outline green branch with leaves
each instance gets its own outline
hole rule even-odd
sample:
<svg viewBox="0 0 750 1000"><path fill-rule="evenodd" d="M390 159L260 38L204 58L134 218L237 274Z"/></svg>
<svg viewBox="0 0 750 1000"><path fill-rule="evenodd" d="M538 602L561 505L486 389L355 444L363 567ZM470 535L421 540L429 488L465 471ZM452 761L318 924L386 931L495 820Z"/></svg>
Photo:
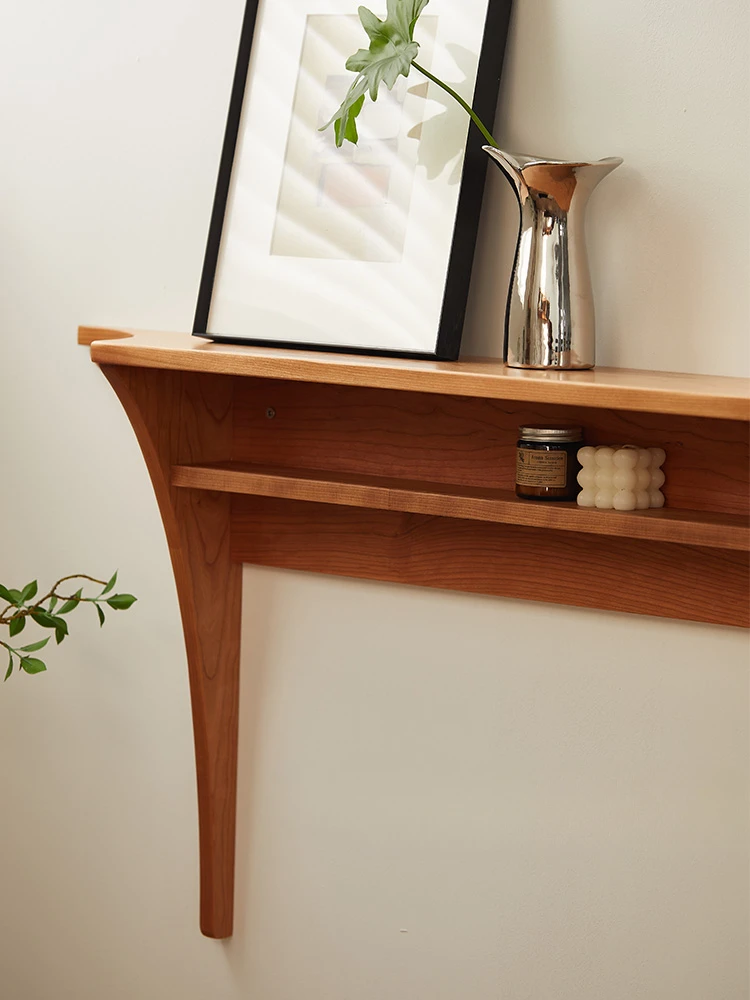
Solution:
<svg viewBox="0 0 750 1000"><path fill-rule="evenodd" d="M101 627L105 621L104 605L113 610L128 610L137 599L131 594L112 593L117 580L117 572L107 582L82 574L76 574L60 578L44 597L37 598L38 590L37 580L30 582L21 590L0 586L0 599L8 604L0 614L0 626L7 626L9 639L14 639L23 632L29 620L41 628L53 631L56 643L60 644L68 635L67 616L82 604L92 604L96 611ZM29 674L41 673L47 669L43 660L29 654L37 652L47 645L52 636L47 637L22 645L15 645L0 639L0 646L8 652L9 661L4 680L8 680L16 666L21 670ZM83 581L103 587L102 591L95 596L84 596L85 583L72 593L65 594L60 591L66 583L65 591L71 590L73 582L77 583Z"/></svg>
<svg viewBox="0 0 750 1000"><path fill-rule="evenodd" d="M412 67L441 88L465 110L490 146L497 147L497 142L472 108L448 85L421 66L415 61L419 52L419 43L414 40L414 31L419 17L429 0L387 0L387 17L382 21L363 5L358 8L359 19L370 40L369 48L357 50L346 62L346 68L357 74L342 103L334 115L319 131L323 131L333 124L337 148L346 140L356 144L359 138L356 121L368 93L372 101L376 101L381 82L391 91L399 76L408 77Z"/></svg>

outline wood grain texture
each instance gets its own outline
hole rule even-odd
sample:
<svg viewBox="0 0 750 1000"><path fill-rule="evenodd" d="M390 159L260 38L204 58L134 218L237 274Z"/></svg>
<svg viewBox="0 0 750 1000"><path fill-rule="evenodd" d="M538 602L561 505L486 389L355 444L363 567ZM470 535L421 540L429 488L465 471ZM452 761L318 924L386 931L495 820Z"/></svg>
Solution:
<svg viewBox="0 0 750 1000"><path fill-rule="evenodd" d="M667 451L665 491L670 508L750 515L750 442L747 422L589 408L556 406L384 390L249 379L236 379L233 461L253 464L397 478L513 491L515 476L515 453L519 425L530 423L580 423L590 444L616 443L663 447Z"/></svg>
<svg viewBox="0 0 750 1000"><path fill-rule="evenodd" d="M543 372L508 368L495 359L470 358L451 363L299 351L213 343L182 333L137 333L126 330L102 330L97 341L91 327L86 329L92 359L97 363L277 379L475 397L690 415L720 419L745 420L750 413L750 391L747 379L607 368L578 372Z"/></svg>
<svg viewBox="0 0 750 1000"><path fill-rule="evenodd" d="M189 669L197 773L201 887L200 926L205 935L222 939L232 934L233 911L241 587L241 567L230 559L230 499L227 494L175 489L170 484L170 467L177 461L219 460L228 458L231 444L232 397L230 380L168 372L106 366L102 369L117 393L133 425L150 474L166 532L179 597Z"/></svg>
<svg viewBox="0 0 750 1000"><path fill-rule="evenodd" d="M265 498L235 496L233 503L232 552L235 559L260 565L615 611L747 627L750 622L748 599L748 560L744 553L489 523Z"/></svg>
<svg viewBox="0 0 750 1000"><path fill-rule="evenodd" d="M736 515L668 509L626 512L581 509L574 503L545 503L520 500L511 491L307 470L293 470L229 463L216 463L211 465L177 465L172 468L172 484L177 487L342 505L529 526L707 547L750 551L750 528L746 518Z"/></svg>

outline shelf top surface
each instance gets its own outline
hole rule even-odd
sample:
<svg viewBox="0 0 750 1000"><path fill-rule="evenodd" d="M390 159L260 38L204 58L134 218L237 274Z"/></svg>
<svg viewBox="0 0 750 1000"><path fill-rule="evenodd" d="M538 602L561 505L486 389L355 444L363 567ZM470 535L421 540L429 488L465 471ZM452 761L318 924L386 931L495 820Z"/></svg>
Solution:
<svg viewBox="0 0 750 1000"><path fill-rule="evenodd" d="M95 363L365 387L624 410L634 410L725 419L746 420L750 415L750 380L737 377L699 375L603 367L585 371L545 371L514 369L495 359L469 358L456 362L427 361L261 347L213 342L184 333L157 333L80 327L78 343L91 345L91 357Z"/></svg>

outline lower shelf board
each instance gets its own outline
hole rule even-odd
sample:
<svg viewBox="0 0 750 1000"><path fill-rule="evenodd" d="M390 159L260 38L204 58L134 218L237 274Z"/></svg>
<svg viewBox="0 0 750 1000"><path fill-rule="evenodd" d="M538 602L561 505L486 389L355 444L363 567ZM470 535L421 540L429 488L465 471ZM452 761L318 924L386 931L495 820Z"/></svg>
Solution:
<svg viewBox="0 0 750 1000"><path fill-rule="evenodd" d="M579 508L575 503L539 502L519 500L509 491L311 470L265 467L233 463L172 466L172 484L177 487L291 500L446 517L685 545L745 551L750 550L750 526L747 519L738 515L667 508L636 512L603 511Z"/></svg>

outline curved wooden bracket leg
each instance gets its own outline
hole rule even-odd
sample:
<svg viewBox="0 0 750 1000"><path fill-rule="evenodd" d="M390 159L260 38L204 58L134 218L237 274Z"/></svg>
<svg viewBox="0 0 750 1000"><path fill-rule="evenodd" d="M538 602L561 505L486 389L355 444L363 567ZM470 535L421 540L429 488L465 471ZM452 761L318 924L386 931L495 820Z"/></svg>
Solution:
<svg viewBox="0 0 750 1000"><path fill-rule="evenodd" d="M208 937L225 938L232 934L234 873L241 596L241 564L230 561L230 495L176 488L171 485L171 467L176 464L223 461L231 458L233 378L226 376L197 376L190 373L106 365L101 367L131 420L151 477L169 545L184 629L190 681L197 775L200 852L200 927Z"/></svg>

